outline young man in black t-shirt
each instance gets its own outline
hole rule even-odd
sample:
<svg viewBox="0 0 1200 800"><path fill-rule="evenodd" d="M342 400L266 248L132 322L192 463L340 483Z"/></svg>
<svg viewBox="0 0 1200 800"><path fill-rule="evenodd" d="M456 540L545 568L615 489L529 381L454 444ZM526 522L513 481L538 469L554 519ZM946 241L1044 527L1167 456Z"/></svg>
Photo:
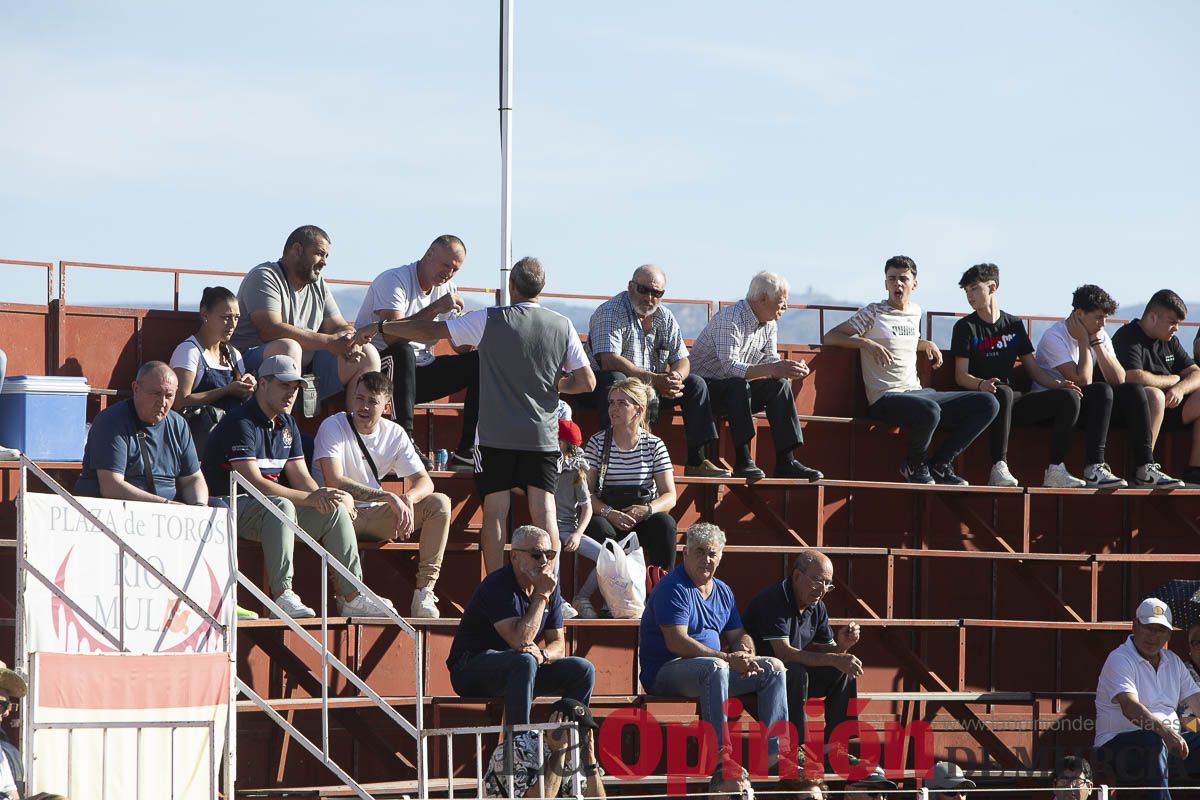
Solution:
<svg viewBox="0 0 1200 800"><path fill-rule="evenodd" d="M1086 481L1071 475L1064 464L1073 431L1088 393L1099 394L1107 388L1101 384L1083 388L1038 364L1024 322L1000 310L997 297L999 270L993 263L975 265L964 272L959 284L975 312L957 321L953 329L951 351L955 359L955 380L962 389L994 393L1001 407L989 430L993 466L989 482L992 486L1018 486L1018 482L1007 466L1008 441L1012 424L1030 425L1050 421L1053 426L1049 463L1043 478L1043 486L1059 488L1118 485L1124 484L1103 466L1103 451L1108 425L1108 413L1088 414L1088 465L1085 470ZM1016 359L1020 360L1035 383L1034 391L1022 391L1011 385ZM1108 408L1112 402L1105 403L1097 397L1088 406Z"/></svg>
<svg viewBox="0 0 1200 800"><path fill-rule="evenodd" d="M1113 337L1113 345L1119 361L1126 371L1126 382L1145 385L1150 408L1153 441L1156 445L1159 430L1179 430L1192 426L1192 443L1188 466L1182 477L1187 486L1200 487L1200 425L1193 424L1200 414L1200 369L1176 336L1181 322L1186 319L1187 307L1179 295L1165 288L1155 293L1150 299L1141 318L1133 320L1121 327Z"/></svg>

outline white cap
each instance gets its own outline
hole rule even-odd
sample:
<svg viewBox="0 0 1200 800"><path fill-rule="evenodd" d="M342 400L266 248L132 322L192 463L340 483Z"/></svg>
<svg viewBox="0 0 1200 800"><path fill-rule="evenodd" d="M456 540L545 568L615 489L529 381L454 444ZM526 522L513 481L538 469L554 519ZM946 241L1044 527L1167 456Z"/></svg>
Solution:
<svg viewBox="0 0 1200 800"><path fill-rule="evenodd" d="M258 369L258 378L262 378L270 376L274 377L278 380L286 382L294 382L304 380L301 372L294 359L286 355L276 355L264 360Z"/></svg>
<svg viewBox="0 0 1200 800"><path fill-rule="evenodd" d="M1168 605L1160 599L1151 597L1142 601L1138 607L1135 615L1138 622L1144 625L1154 624L1161 625L1173 630L1173 620L1172 613Z"/></svg>

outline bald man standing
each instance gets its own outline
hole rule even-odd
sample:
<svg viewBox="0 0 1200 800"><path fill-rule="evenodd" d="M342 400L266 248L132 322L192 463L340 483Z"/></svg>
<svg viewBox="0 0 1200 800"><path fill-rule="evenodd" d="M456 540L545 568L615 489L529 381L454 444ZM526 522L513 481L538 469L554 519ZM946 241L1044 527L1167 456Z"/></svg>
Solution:
<svg viewBox="0 0 1200 800"><path fill-rule="evenodd" d="M598 380L593 399L603 429L609 427L608 392L613 383L627 377L638 378L653 386L658 403L647 410L650 425L657 421L659 407L680 404L688 447L685 475L695 477L729 477L730 473L706 459L706 445L718 438L706 382L690 372L689 353L672 312L660 303L665 292L665 273L652 263L637 267L625 290L599 306L590 319L587 345Z"/></svg>

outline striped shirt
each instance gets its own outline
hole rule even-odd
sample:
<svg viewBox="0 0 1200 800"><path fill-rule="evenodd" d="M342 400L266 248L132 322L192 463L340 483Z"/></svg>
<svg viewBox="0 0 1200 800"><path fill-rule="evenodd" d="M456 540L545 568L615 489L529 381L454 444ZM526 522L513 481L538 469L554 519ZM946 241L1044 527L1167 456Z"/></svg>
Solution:
<svg viewBox="0 0 1200 800"><path fill-rule="evenodd" d="M691 372L705 378L716 380L737 377L744 378L749 367L779 361L777 337L777 322L761 323L748 302L744 299L716 313L695 341L691 351L690 364Z"/></svg>
<svg viewBox="0 0 1200 800"><path fill-rule="evenodd" d="M672 365L690 356L679 326L671 311L660 305L653 314L651 331L645 332L626 291L620 293L598 307L590 318L587 347L594 369L601 369L596 356L605 353L614 353L628 360L638 368L658 373L664 372Z"/></svg>
<svg viewBox="0 0 1200 800"><path fill-rule="evenodd" d="M621 450L615 440L612 442L604 486L644 486L653 490L656 486L654 479L655 475L672 471L672 464L666 447L661 439L645 431L641 431L637 442L631 450ZM603 455L605 431L600 431L589 439L584 452L589 469L600 470Z"/></svg>

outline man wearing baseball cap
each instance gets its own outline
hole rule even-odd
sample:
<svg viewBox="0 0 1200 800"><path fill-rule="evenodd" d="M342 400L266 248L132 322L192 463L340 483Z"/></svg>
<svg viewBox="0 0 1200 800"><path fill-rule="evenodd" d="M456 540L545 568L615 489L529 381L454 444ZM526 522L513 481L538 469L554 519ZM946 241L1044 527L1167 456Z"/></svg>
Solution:
<svg viewBox="0 0 1200 800"><path fill-rule="evenodd" d="M876 766L873 772L860 780L848 782L846 786L847 792L845 796L846 800L867 800L886 796L886 790L893 790L897 788L897 784L886 777L882 767Z"/></svg>
<svg viewBox="0 0 1200 800"><path fill-rule="evenodd" d="M967 777L962 768L952 762L940 761L935 763L933 775L924 781L924 787L929 790L932 796L939 797L949 797L964 798L968 796L966 790L976 788L976 784Z"/></svg>
<svg viewBox="0 0 1200 800"><path fill-rule="evenodd" d="M1157 800L1169 800L1168 778L1200 774L1200 733L1181 730L1176 708L1182 702L1195 713L1200 713L1200 686L1187 670L1182 660L1168 648L1173 625L1172 611L1163 600L1151 597L1142 601L1136 611L1131 635L1108 656L1099 678L1095 702L1097 711L1095 745L1100 770L1111 774L1117 785L1159 787L1143 795Z"/></svg>
<svg viewBox="0 0 1200 800"><path fill-rule="evenodd" d="M267 357L258 369L258 383L251 399L227 413L209 436L201 466L212 496L228 496L231 472L237 471L278 509L315 539L360 581L362 574L353 521L357 513L353 496L340 488L318 486L306 466L299 430L291 412L303 379L296 361L286 354ZM272 596L285 615L294 618L314 618L317 611L306 605L292 588L294 533L259 501L248 497L238 502L238 537L261 542ZM383 616L395 610L388 600L385 607L358 592L350 582L334 571L332 575L341 616Z"/></svg>

